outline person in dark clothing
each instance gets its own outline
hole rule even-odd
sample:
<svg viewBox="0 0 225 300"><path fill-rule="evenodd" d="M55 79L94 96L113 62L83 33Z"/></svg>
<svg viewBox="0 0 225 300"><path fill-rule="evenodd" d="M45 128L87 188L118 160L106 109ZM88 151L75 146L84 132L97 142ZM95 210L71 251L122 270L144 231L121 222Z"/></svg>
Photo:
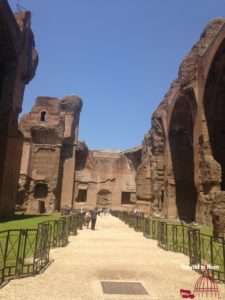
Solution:
<svg viewBox="0 0 225 300"><path fill-rule="evenodd" d="M97 209L95 209L91 211L91 229L94 230L95 230L95 228L97 217L98 212Z"/></svg>
<svg viewBox="0 0 225 300"><path fill-rule="evenodd" d="M79 221L79 229L82 230L83 228L84 220L85 212L83 208L81 208L78 215Z"/></svg>

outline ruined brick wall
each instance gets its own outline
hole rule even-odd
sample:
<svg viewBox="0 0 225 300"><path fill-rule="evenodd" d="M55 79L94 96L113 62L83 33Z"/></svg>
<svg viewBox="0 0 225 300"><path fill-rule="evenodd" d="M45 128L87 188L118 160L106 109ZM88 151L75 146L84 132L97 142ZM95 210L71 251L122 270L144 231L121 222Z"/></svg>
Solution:
<svg viewBox="0 0 225 300"><path fill-rule="evenodd" d="M74 207L77 208L81 207L92 208L96 206L101 207L108 207L116 209L131 209L134 205L136 201L136 193L135 176L138 163L138 155L135 154L136 149L124 152L102 151L91 151L87 149L87 147L81 145L81 147L78 151L77 156L78 162L76 166L76 186L74 200ZM85 201L81 201L81 193L86 193ZM87 192L81 192L82 190Z"/></svg>
<svg viewBox="0 0 225 300"><path fill-rule="evenodd" d="M22 117L20 124L20 129L24 136L22 157L20 171L20 176L18 196L18 205L28 212L37 213L52 212L64 207L72 208L72 203L74 186L70 183L73 182L75 163L75 152L77 136L78 132L79 116L82 105L81 99L75 95L61 99L46 97L38 97L30 113ZM74 168L71 175L70 168Z"/></svg>
<svg viewBox="0 0 225 300"><path fill-rule="evenodd" d="M75 97L66 97L61 103L61 109L63 110L65 121L64 139L62 151L61 155L62 171L62 177L61 200L61 207L73 207L73 200L75 188L75 176L76 154L76 146L78 142L79 122L80 117L80 113L82 106L82 102L79 97L73 98Z"/></svg>
<svg viewBox="0 0 225 300"><path fill-rule="evenodd" d="M151 155L149 141L149 136L150 135L146 134L144 140L141 151L141 160L139 166L138 166L135 179L136 185L137 203L139 208L148 214L150 213L153 200L152 185L151 159Z"/></svg>
<svg viewBox="0 0 225 300"><path fill-rule="evenodd" d="M38 56L35 47L33 34L31 30L31 16L30 12L20 12L14 16L6 0L0 1L0 36L1 40L0 59L0 136L0 217L6 217L13 214L15 206L19 171L20 160L22 149L22 136L18 129L18 116L22 109L22 103L25 86L34 76L38 61Z"/></svg>
<svg viewBox="0 0 225 300"><path fill-rule="evenodd" d="M52 149L56 147L55 153L59 153L51 160L58 163L57 170L52 167L42 172L54 178L49 172L58 173L58 180L52 191L57 190L60 197L53 196L61 201L55 203L55 207L70 206L78 207L83 206L92 207L98 205L107 205L117 208L121 208L121 193L124 192L124 203L129 198L127 193L131 193L130 205L134 203L150 214L170 218L176 218L187 222L214 223L216 235L225 235L225 141L224 137L225 129L225 36L225 18L217 18L209 23L201 35L199 40L193 47L180 66L177 79L171 85L163 100L152 116L151 128L145 137L142 147L134 150L117 153L105 151L89 151L85 146L80 144L76 149L77 137L72 134L78 131L80 105L79 101L74 105L69 98L60 106L60 117L62 115L62 125L44 129L45 134L41 134L45 139L42 144L50 144ZM25 138L23 145L22 171L20 179L27 192L27 186L32 186L32 157L40 154L37 146L38 142L33 143L40 132L40 128L34 128L30 133L30 140ZM44 163L38 164L34 169L43 168ZM61 118L56 114L57 123ZM36 161L42 161L41 155ZM29 180L25 180L26 175Z"/></svg>
<svg viewBox="0 0 225 300"><path fill-rule="evenodd" d="M196 222L211 224L216 219L220 234L224 235L225 203L225 144L224 139L225 125L225 106L224 102L225 92L224 88L225 68L225 19L219 18L212 21L207 25L200 38L183 61L179 69L178 77L173 83L152 118L152 127L142 146L147 149L142 156L142 161L136 178L138 201L145 198L150 204L150 214L155 213L165 217L182 219L187 222L198 221ZM150 175L147 171L150 167Z"/></svg>

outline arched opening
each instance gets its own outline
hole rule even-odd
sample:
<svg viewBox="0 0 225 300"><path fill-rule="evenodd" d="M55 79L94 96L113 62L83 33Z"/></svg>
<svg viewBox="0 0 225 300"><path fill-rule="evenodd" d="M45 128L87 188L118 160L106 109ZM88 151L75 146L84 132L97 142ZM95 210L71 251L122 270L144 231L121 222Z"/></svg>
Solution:
<svg viewBox="0 0 225 300"><path fill-rule="evenodd" d="M40 117L40 121L45 122L47 121L47 112L46 111L42 111Z"/></svg>
<svg viewBox="0 0 225 300"><path fill-rule="evenodd" d="M107 190L103 189L99 191L97 195L97 204L96 202L97 207L109 207L111 204L112 199L111 198L111 192Z"/></svg>
<svg viewBox="0 0 225 300"><path fill-rule="evenodd" d="M46 198L48 194L48 188L47 184L43 183L40 183L36 184L34 192L34 197L37 198Z"/></svg>
<svg viewBox="0 0 225 300"><path fill-rule="evenodd" d="M221 189L225 191L225 39L222 43L215 56L212 64L210 68L206 84L204 98L204 103L206 119L209 133L209 138L213 155L216 161L220 164L222 171L221 185Z"/></svg>
<svg viewBox="0 0 225 300"><path fill-rule="evenodd" d="M191 222L195 220L195 214L197 198L197 193L194 181L194 162L193 139L193 129L196 111L196 104L193 91L188 94L179 98L176 103L171 118L169 134L169 140L171 152L173 169L174 173L176 187L176 205L179 219L183 220L187 222Z"/></svg>

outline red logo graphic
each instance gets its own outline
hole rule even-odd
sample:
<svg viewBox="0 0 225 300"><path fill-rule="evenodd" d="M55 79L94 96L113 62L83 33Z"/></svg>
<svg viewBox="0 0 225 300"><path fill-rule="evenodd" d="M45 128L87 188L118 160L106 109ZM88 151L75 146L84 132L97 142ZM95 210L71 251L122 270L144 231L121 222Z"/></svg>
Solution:
<svg viewBox="0 0 225 300"><path fill-rule="evenodd" d="M210 276L209 271L206 264L206 266L202 276L197 280L195 284L193 293L189 290L184 289L180 289L180 294L183 299L192 299L196 298L198 299L204 297L212 297L209 299L220 299L220 296L218 287L216 283L212 277Z"/></svg>
<svg viewBox="0 0 225 300"><path fill-rule="evenodd" d="M180 289L180 294L182 298L186 299L190 298L188 299L194 299L195 297L194 293L193 295L192 292L190 290Z"/></svg>

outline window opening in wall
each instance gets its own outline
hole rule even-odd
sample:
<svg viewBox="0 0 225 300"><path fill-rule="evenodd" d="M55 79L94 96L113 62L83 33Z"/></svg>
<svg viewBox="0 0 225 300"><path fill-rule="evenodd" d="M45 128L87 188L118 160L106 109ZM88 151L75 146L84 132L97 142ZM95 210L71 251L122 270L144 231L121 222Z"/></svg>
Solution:
<svg viewBox="0 0 225 300"><path fill-rule="evenodd" d="M37 198L46 198L48 194L48 188L47 184L40 183L35 186L34 197Z"/></svg>
<svg viewBox="0 0 225 300"><path fill-rule="evenodd" d="M40 121L45 122L47 121L47 112L45 111L43 111L41 112Z"/></svg>
<svg viewBox="0 0 225 300"><path fill-rule="evenodd" d="M77 202L86 202L87 200L87 190L80 190L78 191L78 195L76 201Z"/></svg>
<svg viewBox="0 0 225 300"><path fill-rule="evenodd" d="M122 192L121 197L121 204L132 204L131 199L131 193L129 192Z"/></svg>

